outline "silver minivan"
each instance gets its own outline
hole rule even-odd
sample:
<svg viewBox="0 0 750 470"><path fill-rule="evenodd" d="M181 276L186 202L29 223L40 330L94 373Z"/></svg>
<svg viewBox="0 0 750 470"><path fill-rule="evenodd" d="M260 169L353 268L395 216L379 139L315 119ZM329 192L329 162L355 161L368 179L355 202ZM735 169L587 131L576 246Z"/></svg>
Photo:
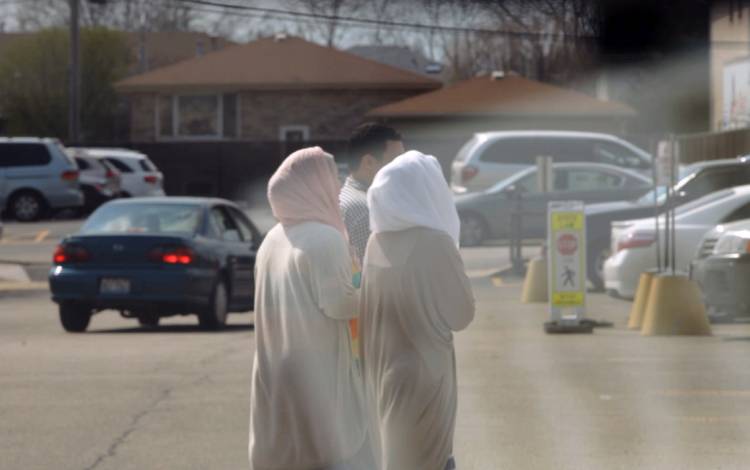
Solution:
<svg viewBox="0 0 750 470"><path fill-rule="evenodd" d="M518 172L536 164L536 157L541 156L549 156L557 163L587 162L607 164L639 172L650 177L652 157L649 153L626 141L608 134L568 131L535 131L504 131L476 133L459 151L452 165L452 188L457 193L483 191Z"/></svg>
<svg viewBox="0 0 750 470"><path fill-rule="evenodd" d="M69 208L79 208L83 203L83 196L79 186L79 171L73 159L67 155L59 141L55 139L30 137L28 138L0 138L0 209L18 221L31 221L39 219L47 213Z"/></svg>

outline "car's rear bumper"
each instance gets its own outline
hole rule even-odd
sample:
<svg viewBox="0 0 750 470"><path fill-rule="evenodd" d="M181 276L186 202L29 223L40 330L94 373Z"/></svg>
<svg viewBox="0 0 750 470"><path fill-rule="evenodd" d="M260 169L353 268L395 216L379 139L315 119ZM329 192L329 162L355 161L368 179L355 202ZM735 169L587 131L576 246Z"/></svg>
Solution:
<svg viewBox="0 0 750 470"><path fill-rule="evenodd" d="M100 309L137 310L162 310L166 312L190 312L208 304L217 273L209 269L161 269L157 268L129 269L83 269L65 266L55 266L50 270L49 281L53 302L79 302ZM130 291L125 294L102 293L100 289L101 281L106 278L128 279L130 283Z"/></svg>
<svg viewBox="0 0 750 470"><path fill-rule="evenodd" d="M84 197L82 191L76 187L63 191L46 194L44 194L51 209L61 209L76 208L82 206L84 203Z"/></svg>
<svg viewBox="0 0 750 470"><path fill-rule="evenodd" d="M691 266L691 278L700 286L708 314L711 318L718 319L725 318L750 320L750 289L746 289L750 282L750 255L717 255L695 261Z"/></svg>
<svg viewBox="0 0 750 470"><path fill-rule="evenodd" d="M622 298L632 299L635 295L641 274L654 267L655 261L655 256L652 249L644 248L634 248L620 251L605 261L604 267L604 278L606 290L614 292Z"/></svg>

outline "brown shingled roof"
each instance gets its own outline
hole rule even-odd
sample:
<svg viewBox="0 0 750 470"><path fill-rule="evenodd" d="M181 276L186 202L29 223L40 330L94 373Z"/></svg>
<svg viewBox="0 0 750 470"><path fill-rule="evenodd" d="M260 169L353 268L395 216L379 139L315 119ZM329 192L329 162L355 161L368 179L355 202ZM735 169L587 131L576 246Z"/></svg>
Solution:
<svg viewBox="0 0 750 470"><path fill-rule="evenodd" d="M269 38L225 49L126 79L117 83L116 88L122 92L154 91L180 89L230 88L241 89L389 89L430 90L440 87L440 82L414 73L368 60L349 53L311 43L298 38Z"/></svg>
<svg viewBox="0 0 750 470"><path fill-rule="evenodd" d="M423 94L377 108L368 113L369 116L399 118L420 117L520 116L596 116L629 117L636 114L633 109L622 103L599 100L579 92L523 78L514 74L509 74L498 78L483 76L463 81L436 91Z"/></svg>

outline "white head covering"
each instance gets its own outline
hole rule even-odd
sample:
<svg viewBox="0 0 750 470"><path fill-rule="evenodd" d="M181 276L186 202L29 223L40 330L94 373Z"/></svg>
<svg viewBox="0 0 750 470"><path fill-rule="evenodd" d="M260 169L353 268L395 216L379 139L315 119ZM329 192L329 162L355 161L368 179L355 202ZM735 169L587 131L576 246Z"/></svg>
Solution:
<svg viewBox="0 0 750 470"><path fill-rule="evenodd" d="M458 246L459 241L460 223L452 193L445 179L439 163L435 157L411 150L401 155L388 164L379 171L368 191L368 202L370 213L370 224L372 233L399 231L415 227L426 227L445 232L451 236Z"/></svg>

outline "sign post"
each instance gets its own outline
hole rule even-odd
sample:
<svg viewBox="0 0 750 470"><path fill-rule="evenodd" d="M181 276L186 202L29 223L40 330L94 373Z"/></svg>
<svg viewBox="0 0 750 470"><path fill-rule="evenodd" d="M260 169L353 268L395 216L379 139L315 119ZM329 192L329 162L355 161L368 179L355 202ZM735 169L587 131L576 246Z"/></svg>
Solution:
<svg viewBox="0 0 750 470"><path fill-rule="evenodd" d="M586 252L584 204L579 201L555 201L548 203L548 276L550 315L550 321L545 324L545 332L550 333L590 333L594 330L591 322L584 322L586 294Z"/></svg>

